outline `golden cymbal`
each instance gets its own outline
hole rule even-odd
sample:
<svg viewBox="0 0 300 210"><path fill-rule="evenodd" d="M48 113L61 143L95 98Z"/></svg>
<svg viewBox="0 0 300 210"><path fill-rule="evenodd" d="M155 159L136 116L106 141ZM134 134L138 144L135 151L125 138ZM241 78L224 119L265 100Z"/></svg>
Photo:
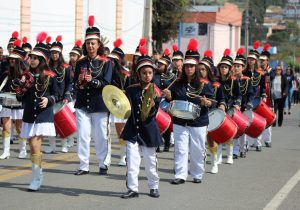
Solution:
<svg viewBox="0 0 300 210"><path fill-rule="evenodd" d="M106 85L103 89L102 93L103 99L104 102L108 110L115 116L122 119L128 119L131 113L131 107L128 99L126 95L118 88L112 85Z"/></svg>

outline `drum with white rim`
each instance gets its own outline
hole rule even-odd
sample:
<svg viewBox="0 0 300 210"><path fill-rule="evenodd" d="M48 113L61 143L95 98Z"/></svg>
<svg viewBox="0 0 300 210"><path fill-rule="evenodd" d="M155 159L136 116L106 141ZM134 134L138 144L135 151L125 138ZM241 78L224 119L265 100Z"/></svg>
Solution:
<svg viewBox="0 0 300 210"><path fill-rule="evenodd" d="M175 117L188 120L192 120L198 118L200 115L201 108L195 104L191 102L180 100L174 100L170 102L169 110L168 110L171 115Z"/></svg>
<svg viewBox="0 0 300 210"><path fill-rule="evenodd" d="M17 100L16 97L16 93L11 93L5 92L7 93L0 93L0 103L2 106L11 107L21 107L22 105L22 103Z"/></svg>

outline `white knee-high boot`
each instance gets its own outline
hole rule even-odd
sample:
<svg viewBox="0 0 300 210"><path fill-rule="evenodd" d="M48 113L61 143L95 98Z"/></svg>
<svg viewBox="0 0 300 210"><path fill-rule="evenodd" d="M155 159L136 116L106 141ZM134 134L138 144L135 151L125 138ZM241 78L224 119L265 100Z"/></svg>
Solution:
<svg viewBox="0 0 300 210"><path fill-rule="evenodd" d="M214 174L218 173L218 169L217 156L217 150L218 150L217 146L215 147L209 147L209 150L211 154L211 171L209 171L213 174Z"/></svg>
<svg viewBox="0 0 300 210"><path fill-rule="evenodd" d="M10 155L10 132L8 131L4 131L2 132L3 140L3 146L4 150L3 153L0 157L0 159L9 159Z"/></svg>
<svg viewBox="0 0 300 210"><path fill-rule="evenodd" d="M227 142L226 141L227 154L227 158L226 163L229 164L233 164L233 147L232 140L231 140Z"/></svg>
<svg viewBox="0 0 300 210"><path fill-rule="evenodd" d="M27 139L21 138L19 137L20 150L18 158L21 159L25 159L27 157L27 153L26 146Z"/></svg>
<svg viewBox="0 0 300 210"><path fill-rule="evenodd" d="M221 144L220 143L217 147L217 164L222 164L223 159L222 158L222 149L223 145Z"/></svg>
<svg viewBox="0 0 300 210"><path fill-rule="evenodd" d="M66 153L68 153L68 143L67 139L61 139L61 145L62 143L61 152Z"/></svg>
<svg viewBox="0 0 300 210"><path fill-rule="evenodd" d="M45 153L49 154L50 153L55 153L56 149L56 138L54 137L50 137L48 138L49 140L49 146L45 151Z"/></svg>
<svg viewBox="0 0 300 210"><path fill-rule="evenodd" d="M42 161L42 153L38 154L31 154L32 168L32 179L31 183L28 188L28 191L37 191L39 190L43 180L42 165L41 167Z"/></svg>

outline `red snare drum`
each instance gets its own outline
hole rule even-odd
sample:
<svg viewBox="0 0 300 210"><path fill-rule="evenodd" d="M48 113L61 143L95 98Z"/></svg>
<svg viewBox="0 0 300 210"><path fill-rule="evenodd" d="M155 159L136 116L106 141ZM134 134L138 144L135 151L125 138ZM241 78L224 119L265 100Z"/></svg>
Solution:
<svg viewBox="0 0 300 210"><path fill-rule="evenodd" d="M226 114L223 110L219 109L214 109L208 113L209 120L208 131L208 136L212 138L213 140L219 144L225 143L227 141L231 139L236 135L237 131L237 126L235 122L230 118L228 114Z"/></svg>
<svg viewBox="0 0 300 210"><path fill-rule="evenodd" d="M258 114L266 119L266 128L270 126L274 123L276 119L276 115L270 108L263 100L260 100L259 104L255 107L254 106L254 111Z"/></svg>
<svg viewBox="0 0 300 210"><path fill-rule="evenodd" d="M235 108L231 108L230 110L229 108L228 114L235 123L237 124L238 128L237 134L236 134L234 138L238 138L244 134L246 129L247 129L249 125L249 121L247 117L241 112Z"/></svg>
<svg viewBox="0 0 300 210"><path fill-rule="evenodd" d="M73 134L77 129L76 123L76 119L69 106L66 104L67 105L63 105L57 112L55 110L54 119L54 123L57 134L62 138L65 138Z"/></svg>
<svg viewBox="0 0 300 210"><path fill-rule="evenodd" d="M170 115L161 109L159 107L156 117L156 121L160 130L160 133L163 134L169 127L171 123L171 119Z"/></svg>
<svg viewBox="0 0 300 210"><path fill-rule="evenodd" d="M245 133L249 136L253 138L256 138L262 134L262 133L265 129L266 125L266 121L263 117L256 113L251 110L247 110L243 113L246 115L250 122L249 123L249 127L246 129Z"/></svg>

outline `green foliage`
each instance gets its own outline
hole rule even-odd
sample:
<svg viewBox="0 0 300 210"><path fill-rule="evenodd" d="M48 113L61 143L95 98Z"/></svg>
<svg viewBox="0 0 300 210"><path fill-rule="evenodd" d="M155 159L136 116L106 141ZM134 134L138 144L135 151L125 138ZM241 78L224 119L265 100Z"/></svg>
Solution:
<svg viewBox="0 0 300 210"><path fill-rule="evenodd" d="M153 16L152 25L153 37L152 37L155 43L155 48L159 50L163 49L162 48L162 43L167 42L172 39L178 36L178 29L179 23L185 10L190 4L189 0L153 0Z"/></svg>

